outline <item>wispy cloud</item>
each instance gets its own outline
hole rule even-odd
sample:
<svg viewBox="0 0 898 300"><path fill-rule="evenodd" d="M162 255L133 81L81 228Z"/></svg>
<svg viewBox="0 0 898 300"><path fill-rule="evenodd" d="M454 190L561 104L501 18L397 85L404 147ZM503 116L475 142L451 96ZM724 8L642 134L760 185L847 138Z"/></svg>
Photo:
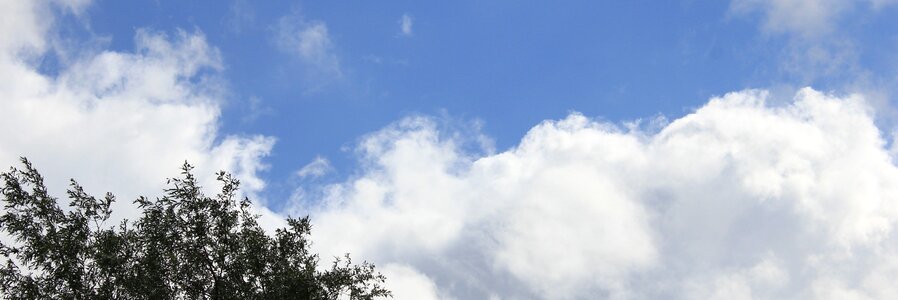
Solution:
<svg viewBox="0 0 898 300"><path fill-rule="evenodd" d="M268 106L266 106L260 98L255 96L251 96L247 101L246 112L244 116L242 117L242 121L248 123L253 122L262 117L271 116L275 115L274 109Z"/></svg>
<svg viewBox="0 0 898 300"><path fill-rule="evenodd" d="M850 0L733 0L730 7L732 12L739 14L745 14L760 13L762 18L762 29L766 32L795 34L810 38L817 37L829 33L837 27L843 16L855 10L865 10L870 9L877 10L885 6L898 3L894 0L864 0L860 1Z"/></svg>
<svg viewBox="0 0 898 300"><path fill-rule="evenodd" d="M230 31L236 34L240 34L248 27L252 26L255 22L255 11L251 3L246 0L233 0L229 8L228 12L225 16L222 21Z"/></svg>
<svg viewBox="0 0 898 300"><path fill-rule="evenodd" d="M402 36L404 36L408 37L413 35L413 20L411 16L407 14L403 14L399 21L400 27L400 32Z"/></svg>
<svg viewBox="0 0 898 300"><path fill-rule="evenodd" d="M286 53L293 55L319 75L323 75L338 78L342 76L343 72L326 24L321 21L306 21L298 12L281 18L275 26L275 41L279 48Z"/></svg>
<svg viewBox="0 0 898 300"><path fill-rule="evenodd" d="M306 165L296 172L296 175L302 178L314 178L322 176L328 173L333 170L330 164L329 160L321 156L316 156L314 160Z"/></svg>
<svg viewBox="0 0 898 300"><path fill-rule="evenodd" d="M893 59L876 53L893 53L898 48L892 43L886 45L862 44L854 30L867 26L881 9L898 3L894 0L732 0L729 11L738 16L757 18L763 39L759 41L773 46L763 48L770 61L775 63L769 74L773 74L775 84L796 87L814 85L825 89L859 92L869 95L882 95L869 99L884 115L897 116L898 111L890 105L881 96L898 94L895 83L896 72L873 72L882 63L894 64ZM891 122L898 124L898 118Z"/></svg>
<svg viewBox="0 0 898 300"><path fill-rule="evenodd" d="M790 33L808 36L817 36L829 32L837 19L845 10L850 9L859 1L845 0L733 0L731 6L732 11L738 14L760 13L763 19L762 27L764 31L772 33Z"/></svg>

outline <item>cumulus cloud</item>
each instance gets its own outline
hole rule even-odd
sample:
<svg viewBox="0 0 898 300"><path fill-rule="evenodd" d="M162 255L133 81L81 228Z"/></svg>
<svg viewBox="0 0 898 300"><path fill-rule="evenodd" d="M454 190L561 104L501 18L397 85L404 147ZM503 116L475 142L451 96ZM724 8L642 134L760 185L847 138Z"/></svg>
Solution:
<svg viewBox="0 0 898 300"><path fill-rule="evenodd" d="M312 67L317 74L339 78L342 74L339 58L335 52L334 45L331 40L327 25L321 21L306 21L298 12L281 18L274 29L275 33L275 42L281 50L296 57L306 65Z"/></svg>
<svg viewBox="0 0 898 300"><path fill-rule="evenodd" d="M403 14L399 21L400 27L400 31L401 35L406 36L411 36L413 33L413 20L411 16L407 14Z"/></svg>
<svg viewBox="0 0 898 300"><path fill-rule="evenodd" d="M52 42L53 3L26 1L0 1L1 30L11 30L11 34L0 33L0 166L18 166L18 157L27 156L46 177L51 192L63 196L69 178L75 178L90 192L96 194L111 191L119 197L115 209L119 218L134 218L136 210L130 202L139 195L154 196L159 194L166 178L176 176L180 165L186 160L197 166L196 174L208 184L214 183L213 173L218 170L230 170L242 181L246 192L255 194L266 185L257 174L266 167L260 160L270 152L274 138L259 135L241 136L220 134L217 129L220 115L219 100L225 88L215 75L223 68L219 51L208 44L201 32L178 31L170 34L144 29L138 30L134 39L134 52L94 51L74 58L54 75L42 73L33 61L52 50L46 46ZM272 213L258 206L269 226L281 222Z"/></svg>
<svg viewBox="0 0 898 300"><path fill-rule="evenodd" d="M366 137L357 149L364 169L351 180L324 187L319 204L297 208L312 212L316 245L326 257L347 251L386 267L398 278L389 286L399 294L436 295L442 298L475 299L529 298L700 299L891 298L897 294L889 279L898 273L898 238L894 230L898 215L898 170L862 96L838 97L803 88L788 105L770 106L765 91L747 90L715 98L695 112L654 129L604 123L576 114L558 121L547 121L531 129L517 147L498 153L470 152L472 133L450 133L429 118L411 117Z"/></svg>
<svg viewBox="0 0 898 300"><path fill-rule="evenodd" d="M406 288L393 291L393 297L396 299L407 299L430 300L440 299L436 288L431 280L424 275L418 272L414 269L407 266L394 264L380 266L379 270L387 277L386 286L401 286Z"/></svg>

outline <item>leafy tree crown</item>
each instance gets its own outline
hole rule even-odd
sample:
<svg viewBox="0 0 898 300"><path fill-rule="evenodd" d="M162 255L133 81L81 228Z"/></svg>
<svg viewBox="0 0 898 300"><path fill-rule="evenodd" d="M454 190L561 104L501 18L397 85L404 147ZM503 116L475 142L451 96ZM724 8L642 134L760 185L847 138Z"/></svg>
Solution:
<svg viewBox="0 0 898 300"><path fill-rule="evenodd" d="M72 179L68 192L69 206L65 211L47 191L43 178L27 159L21 158L24 169L11 168L9 172L0 174L0 202L4 207L0 220L0 254L5 262L0 268L0 299L336 299L342 295L354 299L372 299L392 296L383 285L385 279L370 263L352 264L349 254L335 259L329 268L318 268L319 256L310 252L309 236L311 229L309 218L287 218L288 227L277 229L272 237L261 228L247 198L238 199L239 181L226 172L217 172L217 179L222 185L221 192L211 198L203 194L190 165L186 163L181 168L181 177L170 179L162 197L152 200L143 196L134 201L142 213L136 221L125 220L117 224L107 225L115 197L109 193L100 198L89 195Z"/></svg>

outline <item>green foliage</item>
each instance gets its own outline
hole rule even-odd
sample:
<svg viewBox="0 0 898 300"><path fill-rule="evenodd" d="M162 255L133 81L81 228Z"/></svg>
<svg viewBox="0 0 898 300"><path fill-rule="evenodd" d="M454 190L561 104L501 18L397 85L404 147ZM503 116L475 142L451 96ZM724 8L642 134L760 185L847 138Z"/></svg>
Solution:
<svg viewBox="0 0 898 300"><path fill-rule="evenodd" d="M213 197L205 196L191 172L192 166L184 164L181 178L170 179L162 197L152 200L142 197L134 201L143 213L133 224L126 220L115 226L104 225L111 215L110 206L116 198L107 193L102 199L89 196L73 179L68 195L70 208L64 211L48 193L41 176L24 157L24 170L13 169L1 174L4 211L0 218L0 234L15 241L0 245L0 252L6 263L0 268L0 298L9 299L335 299L346 294L352 299L371 299L391 296L383 286L384 277L370 264L353 265L348 255L335 260L329 270L316 270L320 258L309 251L311 226L308 218L288 219L288 227L277 230L273 237L266 234L257 222L258 216L251 213L249 199L236 200L239 181L223 171L216 175L223 186L221 192Z"/></svg>

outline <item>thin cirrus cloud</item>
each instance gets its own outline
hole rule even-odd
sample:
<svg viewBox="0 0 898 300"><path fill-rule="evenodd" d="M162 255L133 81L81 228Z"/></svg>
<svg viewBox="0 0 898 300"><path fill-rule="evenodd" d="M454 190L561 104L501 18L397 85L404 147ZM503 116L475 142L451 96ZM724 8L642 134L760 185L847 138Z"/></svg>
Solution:
<svg viewBox="0 0 898 300"><path fill-rule="evenodd" d="M401 35L404 36L408 37L413 35L413 20L411 16L407 14L403 14L399 21Z"/></svg>
<svg viewBox="0 0 898 300"><path fill-rule="evenodd" d="M332 171L333 169L328 159L321 156L316 156L314 160L301 168L295 174L301 178L314 178L323 176Z"/></svg>
<svg viewBox="0 0 898 300"><path fill-rule="evenodd" d="M889 115L894 119L895 109L888 104L888 95L896 93L894 82L895 72L887 71L875 71L883 65L894 65L894 60L880 53L894 53L894 43L881 44L862 41L863 37L884 9L898 3L893 0L867 0L859 1L837 0L732 0L730 4L730 14L746 17L758 16L759 31L766 37L761 42L784 42L781 47L766 47L763 51L769 51L768 60L772 62L766 76L772 78L771 85L799 87L812 85L825 89L832 89L866 94L869 102L880 111L880 116Z"/></svg>
<svg viewBox="0 0 898 300"><path fill-rule="evenodd" d="M576 299L580 298L643 299L828 299L885 299L898 297L891 279L898 273L898 237L893 233L898 217L898 172L864 98L858 95L839 97L805 88L786 106L770 106L765 91L746 90L715 98L691 114L672 121L657 132L599 122L577 114L534 126L516 147L500 153L479 155L467 152L464 138L480 134L444 132L431 118L413 116L368 136L360 143L358 151L364 171L352 179L323 188L318 200L294 209L313 214L316 247L325 255L347 251L375 262L388 275L389 285L401 299L453 298L462 299L511 298Z"/></svg>
<svg viewBox="0 0 898 300"><path fill-rule="evenodd" d="M324 76L332 79L339 78L343 76L340 60L335 51L335 46L331 39L326 22L314 20L310 21L305 19L302 15L297 12L280 18L273 29L275 43L280 50L297 58L301 62L308 67L309 72L319 77Z"/></svg>
<svg viewBox="0 0 898 300"><path fill-rule="evenodd" d="M788 33L806 37L815 38L831 32L842 16L855 9L867 9L867 5L875 10L897 2L893 0L867 0L863 1L843 0L733 0L730 6L732 12L739 14L761 13L763 18L762 29L767 32L774 33Z"/></svg>
<svg viewBox="0 0 898 300"><path fill-rule="evenodd" d="M53 15L48 3L28 1L3 1L0 17L5 23L0 28L14 30L0 39L0 134L0 166L17 166L18 157L27 156L46 177L51 193L62 195L68 185L67 178L75 178L91 193L113 192L119 199L115 205L116 219L135 218L138 211L130 202L137 197L158 195L167 178L177 173L177 169L185 160L197 166L196 173L205 184L214 186L214 171L229 170L243 182L244 192L254 194L262 190L266 184L257 174L266 167L260 160L269 153L275 141L273 137L258 135L222 135L218 133L222 88L215 77L222 69L222 59L217 49L209 45L201 32L176 31L170 34L139 28L134 38L135 52L85 51L53 75L42 74L31 58L62 49L51 49ZM256 205L266 227L275 227L283 221L263 206Z"/></svg>

